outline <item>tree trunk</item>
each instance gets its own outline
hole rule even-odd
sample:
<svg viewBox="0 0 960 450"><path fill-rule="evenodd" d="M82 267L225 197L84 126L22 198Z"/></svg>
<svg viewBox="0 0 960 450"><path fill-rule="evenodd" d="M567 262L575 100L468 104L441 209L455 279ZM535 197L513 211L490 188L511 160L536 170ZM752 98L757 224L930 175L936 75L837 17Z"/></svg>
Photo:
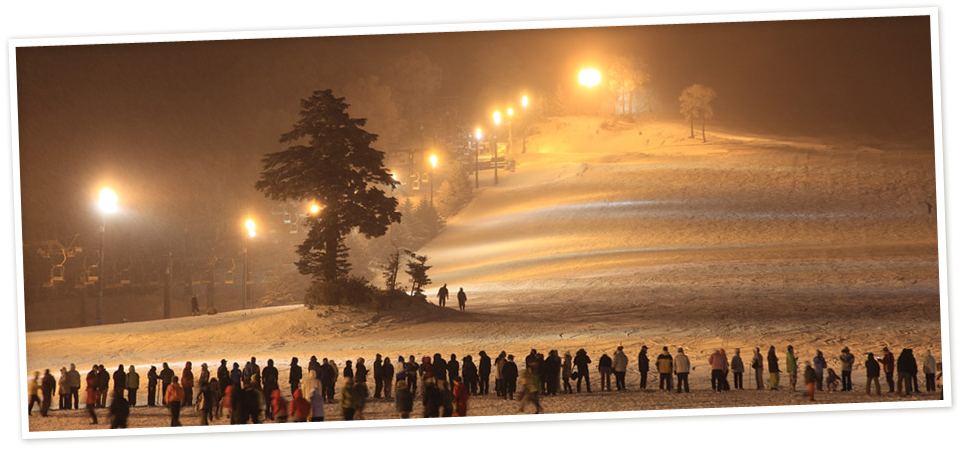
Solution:
<svg viewBox="0 0 960 450"><path fill-rule="evenodd" d="M690 138L694 138L695 137L694 130L694 116L691 112L690 119L690 128L691 126Z"/></svg>

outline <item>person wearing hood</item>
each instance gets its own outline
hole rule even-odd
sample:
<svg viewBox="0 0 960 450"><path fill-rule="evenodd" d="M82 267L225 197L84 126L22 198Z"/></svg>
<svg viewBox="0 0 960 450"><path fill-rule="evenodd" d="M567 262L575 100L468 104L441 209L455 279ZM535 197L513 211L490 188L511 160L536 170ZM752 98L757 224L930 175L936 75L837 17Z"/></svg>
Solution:
<svg viewBox="0 0 960 450"><path fill-rule="evenodd" d="M814 401L815 388L816 388L819 379L814 369L809 361L805 362L804 377L804 381L807 386L807 395L810 401Z"/></svg>
<svg viewBox="0 0 960 450"><path fill-rule="evenodd" d="M182 372L181 380L181 385L184 391L184 397L182 406L193 406L193 398L194 376L192 370L192 362L187 361Z"/></svg>
<svg viewBox="0 0 960 450"><path fill-rule="evenodd" d="M383 386L383 397L388 401L391 397L392 388L394 380L394 373L395 369L393 364L391 362L389 357L384 357L382 368L383 372L382 378Z"/></svg>
<svg viewBox="0 0 960 450"><path fill-rule="evenodd" d="M179 419L181 407L185 394L184 390L179 383L179 377L173 376L170 384L165 392L164 399L165 403L170 410L171 418L171 427L179 427L181 424Z"/></svg>
<svg viewBox="0 0 960 450"><path fill-rule="evenodd" d="M743 381L743 375L745 368L741 357L739 348L735 348L735 354L731 361L730 368L734 374L734 388L740 390L744 390Z"/></svg>
<svg viewBox="0 0 960 450"><path fill-rule="evenodd" d="M96 365L94 365L91 371L86 375L86 393L85 400L86 408L92 420L92 424L98 424L98 419L95 410L99 396L98 381L98 377L97 373L98 369Z"/></svg>
<svg viewBox="0 0 960 450"><path fill-rule="evenodd" d="M821 351L817 349L816 355L813 361L813 366L815 370L817 377L816 386L819 391L823 390L824 371L827 369L827 363Z"/></svg>
<svg viewBox="0 0 960 450"><path fill-rule="evenodd" d="M413 397L408 387L405 379L399 379L397 382L395 396L395 405L400 418L405 419L409 418L413 407Z"/></svg>
<svg viewBox="0 0 960 450"><path fill-rule="evenodd" d="M797 378L798 372L797 360L792 345L788 345L787 349L786 358L786 370L789 376L791 388L792 391L796 391Z"/></svg>
<svg viewBox="0 0 960 450"><path fill-rule="evenodd" d="M770 390L779 390L779 372L780 374L778 357L777 357L774 346L770 346L767 357L768 365L768 370L770 374Z"/></svg>
<svg viewBox="0 0 960 450"><path fill-rule="evenodd" d="M201 370L200 375L198 380L198 384L209 383L210 379L210 373L208 369L208 365L205 363L201 363Z"/></svg>
<svg viewBox="0 0 960 450"><path fill-rule="evenodd" d="M288 403L283 397L279 389L274 389L271 393L271 409L277 423L283 423L287 422L288 416Z"/></svg>
<svg viewBox="0 0 960 450"><path fill-rule="evenodd" d="M709 357L708 362L711 367L711 385L714 392L723 392L723 382L722 384L723 375L727 369L727 363L725 358L721 354L719 348Z"/></svg>
<svg viewBox="0 0 960 450"><path fill-rule="evenodd" d="M867 359L865 363L867 381L866 386L867 395L871 396L871 384L875 385L878 397L881 395L881 390L879 382L880 370L880 364L874 357L874 353L867 353Z"/></svg>
<svg viewBox="0 0 960 450"><path fill-rule="evenodd" d="M638 355L638 368L640 376L640 390L646 390L647 386L647 376L649 369L649 359L647 355L647 346L643 345Z"/></svg>
<svg viewBox="0 0 960 450"><path fill-rule="evenodd" d="M925 376L925 384L926 392L937 392L936 383L937 363L936 359L932 354L928 349L924 358L923 369Z"/></svg>
<svg viewBox="0 0 960 450"><path fill-rule="evenodd" d="M348 377L350 378L354 378L354 373L351 360L347 360L345 363L345 366L343 370L343 375L346 379Z"/></svg>
<svg viewBox="0 0 960 450"><path fill-rule="evenodd" d="M72 409L79 409L79 394L81 386L81 375L77 370L75 364L71 362L69 371L67 372L69 381L69 392L73 402Z"/></svg>
<svg viewBox="0 0 960 450"><path fill-rule="evenodd" d="M563 384L563 390L564 394L571 394L573 390L569 380L572 374L572 357L569 352L569 351L565 352L561 366L561 372Z"/></svg>
<svg viewBox="0 0 960 450"><path fill-rule="evenodd" d="M60 370L60 376L57 382L57 388L59 392L59 405L58 409L63 410L70 409L70 396L69 377L66 368L62 367Z"/></svg>
<svg viewBox="0 0 960 450"><path fill-rule="evenodd" d="M677 376L677 393L686 392L684 393L689 393L689 387L688 378L691 367L689 359L684 353L682 348L678 347L678 353L674 360L675 372Z"/></svg>
<svg viewBox="0 0 960 450"><path fill-rule="evenodd" d="M623 346L618 346L613 355L613 365L612 369L615 378L616 388L619 391L626 389L625 382L625 376L628 363L628 359L623 350Z"/></svg>
<svg viewBox="0 0 960 450"><path fill-rule="evenodd" d="M383 366L382 355L378 353L375 357L375 361L373 363L373 375L375 383L375 389L374 398L377 399L381 398L381 394L383 390Z"/></svg>
<svg viewBox="0 0 960 450"><path fill-rule="evenodd" d="M577 351L573 361L574 367L576 365L578 377L576 377L577 381L577 393L581 393L581 382L585 382L587 394L591 392L589 373L589 365L591 361L584 348L582 348Z"/></svg>
<svg viewBox="0 0 960 450"><path fill-rule="evenodd" d="M898 374L897 383L897 394L912 395L913 379L917 371L917 367L916 362L912 354L912 350L904 348L897 359L897 370ZM904 391L903 384L907 384Z"/></svg>
<svg viewBox="0 0 960 450"><path fill-rule="evenodd" d="M660 380L660 390L672 391L672 374L674 370L673 358L670 354L667 346L664 346L661 355L658 356L657 360L657 364Z"/></svg>
<svg viewBox="0 0 960 450"><path fill-rule="evenodd" d="M304 398L302 389L299 387L292 393L292 399L289 405L290 414L289 415L292 422L306 422L311 413L311 403ZM315 387L313 390L317 392L322 412L323 396L318 392L320 390Z"/></svg>
<svg viewBox="0 0 960 450"><path fill-rule="evenodd" d="M600 358L598 364L598 371L600 375L601 386L600 391L610 391L611 389L610 383L612 374L612 358L605 353Z"/></svg>
<svg viewBox="0 0 960 450"><path fill-rule="evenodd" d="M852 391L852 368L855 360L854 356L848 347L844 347L839 358L841 362L841 384L842 386L841 391Z"/></svg>
<svg viewBox="0 0 960 450"><path fill-rule="evenodd" d="M755 372L755 382L757 390L763 390L764 388L763 374L764 368L764 364L762 355L760 353L759 348L755 348L755 349L751 365Z"/></svg>
<svg viewBox="0 0 960 450"><path fill-rule="evenodd" d="M160 391L161 402L163 406L167 406L166 399L166 393L175 375L173 370L169 366L167 362L163 362L162 365L162 369L159 374L161 381L161 393Z"/></svg>
<svg viewBox="0 0 960 450"><path fill-rule="evenodd" d="M882 347L883 357L879 360L882 367L888 387L888 393L893 393L895 389L894 386L895 359L893 354L887 347Z"/></svg>
<svg viewBox="0 0 960 450"><path fill-rule="evenodd" d="M479 395L485 395L489 393L489 376L492 368L491 359L482 349L479 353L479 362L478 366L479 384L478 391L479 389Z"/></svg>
<svg viewBox="0 0 960 450"><path fill-rule="evenodd" d="M32 414L32 410L35 404L42 407L42 399L40 398L41 380L41 376L39 371L35 371L33 380L30 382L28 390L30 397L28 408L28 416Z"/></svg>
<svg viewBox="0 0 960 450"><path fill-rule="evenodd" d="M129 367L128 372L125 378L128 402L129 406L132 407L136 406L137 400L137 392L140 382L140 375L135 371L135 366L131 364Z"/></svg>
<svg viewBox="0 0 960 450"><path fill-rule="evenodd" d="M325 419L325 399L320 389L315 387L311 390L310 397L310 422L323 422Z"/></svg>

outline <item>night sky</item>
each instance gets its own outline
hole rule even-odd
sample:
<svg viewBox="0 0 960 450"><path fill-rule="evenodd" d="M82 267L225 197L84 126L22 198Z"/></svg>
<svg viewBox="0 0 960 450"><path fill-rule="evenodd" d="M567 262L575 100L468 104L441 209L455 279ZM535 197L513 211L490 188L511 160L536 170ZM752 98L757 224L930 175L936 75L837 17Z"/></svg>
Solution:
<svg viewBox="0 0 960 450"><path fill-rule="evenodd" d="M486 32L18 48L16 52L23 232L25 242L78 233L92 237L99 217L93 208L97 191L106 184L117 189L129 228L143 242L164 240L163 230L215 213L230 223L268 203L254 188L262 154L282 150L277 138L295 121L300 99L318 89L333 88L336 94L358 78L373 76L389 81L398 58L420 51L443 71L438 96L455 105L467 127L486 119L492 106L525 92L549 95L559 82L576 94L576 70L591 63L601 68L613 56L629 56L644 62L650 74L649 92L665 105L664 117L672 118L681 89L696 82L716 90L716 123L755 133L772 132L814 137L848 135L884 142L904 142L934 150L929 18L917 17Z"/></svg>

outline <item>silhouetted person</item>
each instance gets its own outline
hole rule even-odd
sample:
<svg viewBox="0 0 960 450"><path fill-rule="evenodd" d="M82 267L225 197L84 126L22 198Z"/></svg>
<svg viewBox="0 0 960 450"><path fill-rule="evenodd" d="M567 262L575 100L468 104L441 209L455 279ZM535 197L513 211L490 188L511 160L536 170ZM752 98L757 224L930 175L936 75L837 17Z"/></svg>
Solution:
<svg viewBox="0 0 960 450"><path fill-rule="evenodd" d="M465 311L465 306L467 299L467 297L462 287L461 287L457 295L458 299L459 308L461 312Z"/></svg>
<svg viewBox="0 0 960 450"><path fill-rule="evenodd" d="M156 406L156 402L157 388L159 377L157 370L155 366L151 366L150 370L149 370L147 375L148 381L148 395L147 406Z"/></svg>
<svg viewBox="0 0 960 450"><path fill-rule="evenodd" d="M449 292L447 288L446 282L438 291L439 307L445 307L446 301L449 296Z"/></svg>
<svg viewBox="0 0 960 450"><path fill-rule="evenodd" d="M638 355L638 369L640 376L640 389L642 390L646 389L647 385L647 376L649 369L649 359L647 355L647 346L643 345Z"/></svg>
<svg viewBox="0 0 960 450"><path fill-rule="evenodd" d="M199 306L198 299L196 295L193 295L191 299L191 307L192 315L196 316L200 315L200 311Z"/></svg>
<svg viewBox="0 0 960 450"><path fill-rule="evenodd" d="M123 395L116 392L110 405L111 429L127 428L127 422L130 411L130 405L126 399L124 399Z"/></svg>
<svg viewBox="0 0 960 450"><path fill-rule="evenodd" d="M163 368L160 373L161 385L161 393L162 405L167 405L166 396L167 391L175 375L172 369L167 365L169 364L165 362L161 364Z"/></svg>
<svg viewBox="0 0 960 450"><path fill-rule="evenodd" d="M298 361L299 361L297 357L293 357L290 364L289 377L289 381L291 393L292 394L298 389L300 388L300 381L303 377L302 372L302 368L298 365Z"/></svg>
<svg viewBox="0 0 960 450"><path fill-rule="evenodd" d="M504 386L505 396L512 400L514 399L514 395L516 391L516 385L519 374L518 368L514 360L514 356L509 354L502 370L502 374Z"/></svg>
<svg viewBox="0 0 960 450"><path fill-rule="evenodd" d="M75 363L70 363L70 369L67 373L69 382L69 393L73 400L73 409L79 409L79 394L81 386L81 375L76 369Z"/></svg>
<svg viewBox="0 0 960 450"><path fill-rule="evenodd" d="M577 369L577 392L581 393L581 382L585 383L587 392L590 393L591 389L589 374L589 364L592 362L583 347L576 352L573 362Z"/></svg>
<svg viewBox="0 0 960 450"><path fill-rule="evenodd" d="M137 393L140 382L140 376L135 370L135 366L131 364L125 378L127 392L128 406L131 407L136 406L137 400Z"/></svg>
<svg viewBox="0 0 960 450"><path fill-rule="evenodd" d="M40 412L42 416L46 417L51 406L52 402L52 398L55 392L57 384L54 376L50 373L49 369L45 369L41 384L41 389L43 396Z"/></svg>

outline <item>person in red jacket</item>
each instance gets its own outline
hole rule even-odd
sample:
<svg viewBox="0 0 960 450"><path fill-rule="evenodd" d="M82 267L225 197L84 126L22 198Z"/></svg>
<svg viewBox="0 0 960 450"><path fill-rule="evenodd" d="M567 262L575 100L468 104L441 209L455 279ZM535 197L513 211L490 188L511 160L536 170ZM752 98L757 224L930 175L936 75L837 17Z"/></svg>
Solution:
<svg viewBox="0 0 960 450"><path fill-rule="evenodd" d="M169 385L165 394L165 401L170 409L171 417L171 427L177 427L182 426L179 419L181 406L184 399L185 392L179 383L178 377L174 376L170 385Z"/></svg>
<svg viewBox="0 0 960 450"><path fill-rule="evenodd" d="M288 412L288 402L283 398L279 389L274 389L271 394L272 400L271 402L272 410L276 422L281 423L287 422Z"/></svg>
<svg viewBox="0 0 960 450"><path fill-rule="evenodd" d="M887 383L889 389L888 393L894 392L894 378L895 360L894 356L887 347L882 348L883 356L880 361L882 368L885 373Z"/></svg>
<svg viewBox="0 0 960 450"><path fill-rule="evenodd" d="M462 383L460 378L455 378L454 381L453 393L455 405L454 417L463 417L467 416L467 406L469 395L469 391L466 386Z"/></svg>
<svg viewBox="0 0 960 450"><path fill-rule="evenodd" d="M298 388L293 392L293 398L290 404L290 413L293 422L306 422L307 418L310 413L310 404L303 396L302 389Z"/></svg>
<svg viewBox="0 0 960 450"><path fill-rule="evenodd" d="M187 361L182 372L181 383L184 393L184 398L182 406L191 406L193 403L193 398L194 376L192 372L192 362Z"/></svg>
<svg viewBox="0 0 960 450"><path fill-rule="evenodd" d="M99 397L97 367L95 364L92 370L86 375L86 397L85 401L87 410L92 420L92 424L97 424L98 420L95 411L96 405Z"/></svg>

